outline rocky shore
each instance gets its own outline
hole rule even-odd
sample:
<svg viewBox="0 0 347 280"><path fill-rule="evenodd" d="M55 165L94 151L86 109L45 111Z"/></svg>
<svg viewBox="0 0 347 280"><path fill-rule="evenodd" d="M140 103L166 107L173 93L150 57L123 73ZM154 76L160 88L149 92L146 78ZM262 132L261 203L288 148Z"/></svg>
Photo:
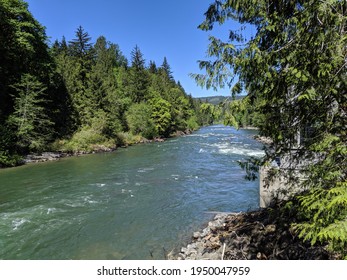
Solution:
<svg viewBox="0 0 347 280"><path fill-rule="evenodd" d="M270 145L274 142L273 141L270 137L261 136L259 135L255 135L253 138L257 141L265 145Z"/></svg>
<svg viewBox="0 0 347 280"><path fill-rule="evenodd" d="M100 145L96 145L95 149L93 151L89 152L84 151L70 152L47 152L31 154L25 156L23 160L23 164L34 163L45 162L54 161L67 157L75 156L79 156L87 154L99 153L106 152L111 152L117 149L115 148L117 147L111 148L110 148Z"/></svg>
<svg viewBox="0 0 347 280"><path fill-rule="evenodd" d="M213 220L201 231L194 233L191 243L181 249L178 254L168 256L169 259L190 260L295 260L311 260L336 259L337 257L327 251L324 245L311 246L309 242L304 242L300 239L290 230L289 221L273 212L274 209L267 208L251 212L243 213L217 214Z"/></svg>
<svg viewBox="0 0 347 280"><path fill-rule="evenodd" d="M93 151L88 152L86 151L64 152L59 151L57 152L45 152L26 155L23 159L22 164L34 163L54 161L67 157L76 156L82 156L80 155L99 153L116 151L117 147L116 146L112 148L106 147L102 145L94 145ZM134 144L142 144L156 142L163 142L167 140L166 138L157 137L150 140L144 138L139 142ZM193 132L188 129L184 131L176 131L174 134L170 135L170 138L179 137L191 134ZM128 147L126 145L122 147Z"/></svg>

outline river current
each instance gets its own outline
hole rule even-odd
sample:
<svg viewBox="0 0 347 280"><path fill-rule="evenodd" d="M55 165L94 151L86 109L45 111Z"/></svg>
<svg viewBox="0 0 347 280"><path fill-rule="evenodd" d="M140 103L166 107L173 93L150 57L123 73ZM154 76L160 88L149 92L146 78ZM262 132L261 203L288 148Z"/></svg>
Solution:
<svg viewBox="0 0 347 280"><path fill-rule="evenodd" d="M217 212L228 212L245 211L259 207L259 181L250 182L244 179L244 172L236 162L251 156L263 156L262 145L253 139L256 130L238 130L220 125L202 128L193 134L168 140L162 143L154 143L139 145L109 153L97 154L68 158L55 162L33 164L15 168L0 170L0 259L163 259L168 252L179 247L191 236L193 231L200 229Z"/></svg>

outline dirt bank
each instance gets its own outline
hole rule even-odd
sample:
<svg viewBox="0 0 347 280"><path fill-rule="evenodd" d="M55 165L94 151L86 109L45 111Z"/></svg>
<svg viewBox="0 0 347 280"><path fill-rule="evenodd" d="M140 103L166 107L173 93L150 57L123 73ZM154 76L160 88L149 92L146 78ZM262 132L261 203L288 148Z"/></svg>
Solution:
<svg viewBox="0 0 347 280"><path fill-rule="evenodd" d="M209 222L208 226L201 231L194 233L191 243L181 249L180 253L167 257L170 259L182 259L193 260L197 259L222 260L249 260L253 259L272 260L310 260L333 259L338 257L329 253L324 245L311 246L309 242L304 242L295 235L290 229L288 220L274 212L276 209L267 208L256 211L244 213L221 214L217 214L213 221Z"/></svg>

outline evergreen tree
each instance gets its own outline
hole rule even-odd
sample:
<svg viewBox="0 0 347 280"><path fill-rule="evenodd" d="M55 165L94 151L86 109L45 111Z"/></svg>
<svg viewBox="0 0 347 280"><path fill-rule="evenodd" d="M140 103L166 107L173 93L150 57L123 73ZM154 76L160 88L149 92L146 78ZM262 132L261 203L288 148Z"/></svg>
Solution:
<svg viewBox="0 0 347 280"><path fill-rule="evenodd" d="M238 20L243 26L254 25L257 31L254 38L247 38L235 30L231 31L227 43L212 36L208 53L214 56L214 61L200 61L200 67L206 70L206 75L196 75L197 80L208 86L217 86L221 84L231 84L235 77L239 79L234 92L240 92L240 88L244 87L248 90L251 100L258 100L257 109L265 119L259 126L261 133L272 138L275 144L267 153L267 161L279 156L291 156L293 164L304 161L310 164L300 171L307 179L300 182L307 191L298 197L297 214L301 219L294 227L301 237L314 243L318 241L330 243L331 248L341 250L346 256L347 234L347 167L346 106L347 102L346 85L346 59L347 55L346 38L347 1L253 1L249 1L215 1L206 12L206 19L199 27L204 30L211 30L215 23L225 24L229 20ZM312 132L309 138L297 145L297 132L303 132L309 125ZM287 171L281 173L295 184L299 184L291 172ZM295 153L291 152L293 147L297 148Z"/></svg>
<svg viewBox="0 0 347 280"><path fill-rule="evenodd" d="M75 34L75 38L70 41L69 44L69 50L71 55L73 56L81 59L81 61L88 61L92 59L93 57L91 38L88 33L84 30L82 26L79 26L76 31Z"/></svg>
<svg viewBox="0 0 347 280"><path fill-rule="evenodd" d="M156 74L158 70L155 62L151 60L149 64L149 72L152 74Z"/></svg>
<svg viewBox="0 0 347 280"><path fill-rule="evenodd" d="M71 125L71 129L74 130L84 122L85 122L87 118L87 114L85 108L87 106L87 102L85 93L86 85L85 86L86 81L83 81L81 75L82 69L82 65L76 59L71 57L67 52L63 51L56 55L55 54L56 71L57 79L61 80L62 84L60 86L63 90L67 92L67 98L69 101L70 112L72 121Z"/></svg>
<svg viewBox="0 0 347 280"><path fill-rule="evenodd" d="M98 38L94 47L95 57L95 61L89 76L87 94L90 100L90 115L95 116L100 110L104 111L109 119L109 132L112 136L116 132L121 130L121 119L122 109L120 97L117 94L117 82L114 74L114 70L116 67L120 67L125 64L126 60L122 55L117 45L107 42L105 37L102 36Z"/></svg>
<svg viewBox="0 0 347 280"><path fill-rule="evenodd" d="M131 66L129 76L129 86L128 88L129 94L133 101L137 103L147 100L147 91L149 83L149 78L145 66L145 60L138 46L136 46L131 53L132 60L131 61Z"/></svg>
<svg viewBox="0 0 347 280"><path fill-rule="evenodd" d="M93 64L94 52L93 45L91 42L91 38L88 33L84 30L82 26L79 26L75 33L75 38L69 41L68 48L68 52L72 59L73 57L79 72L79 79L82 84L84 88L82 91L85 92L86 85L88 73L90 71Z"/></svg>
<svg viewBox="0 0 347 280"><path fill-rule="evenodd" d="M166 76L168 80L173 81L174 81L172 74L171 68L167 61L167 59L165 56L163 62L161 66L161 70L163 71Z"/></svg>
<svg viewBox="0 0 347 280"><path fill-rule="evenodd" d="M23 73L29 73L42 79L46 79L49 72L49 67L50 59L47 46L45 42L47 38L43 27L37 22L29 11L27 3L21 0L0 0L0 59L1 63L0 70L0 121L4 121L11 112L13 105L12 95L14 94L13 88L10 86L19 81Z"/></svg>
<svg viewBox="0 0 347 280"><path fill-rule="evenodd" d="M11 166L20 163L20 158L15 154L25 150L39 148L40 144L46 141L45 137L38 137L37 141L32 136L34 132L30 130L30 126L25 124L25 121L21 126L19 120L20 116L19 111L21 102L18 99L18 87L23 81L26 74L34 79L38 79L46 85L49 85L51 70L51 60L48 51L48 47L46 43L47 38L45 32L44 27L40 25L28 10L28 4L21 0L0 0L0 62L1 60L0 70L0 165Z"/></svg>
<svg viewBox="0 0 347 280"><path fill-rule="evenodd" d="M51 147L59 150L74 151L91 151L100 144L113 148L116 139L121 139L122 131L140 134L145 137L168 136L178 127L184 129L187 125L190 117L190 126L194 127L194 116L192 103L180 85L176 85L170 67L165 57L162 66L158 68L152 60L147 70L143 55L137 45L131 52L131 66L116 44L109 42L101 35L93 46L91 37L81 26L77 28L74 38L67 43L64 36L61 41L56 40L48 49L44 28L31 15L25 2L21 0L0 0L0 80L0 166L16 165L20 160L17 154L42 151ZM68 137L53 143L50 141ZM173 91L178 96L172 96Z"/></svg>
<svg viewBox="0 0 347 280"><path fill-rule="evenodd" d="M51 138L51 131L52 123L46 114L44 94L46 90L46 87L34 77L28 74L25 74L19 83L15 84L13 87L17 93L15 99L14 111L10 116L8 121L10 125L14 127L15 134L17 138L17 146L20 151L39 151L43 149Z"/></svg>
<svg viewBox="0 0 347 280"><path fill-rule="evenodd" d="M164 57L164 60L161 66L158 70L158 75L161 80L160 82L163 89L163 94L168 96L167 97L169 98L169 91L171 88L176 86L175 82L173 78L171 68L167 61L166 57Z"/></svg>

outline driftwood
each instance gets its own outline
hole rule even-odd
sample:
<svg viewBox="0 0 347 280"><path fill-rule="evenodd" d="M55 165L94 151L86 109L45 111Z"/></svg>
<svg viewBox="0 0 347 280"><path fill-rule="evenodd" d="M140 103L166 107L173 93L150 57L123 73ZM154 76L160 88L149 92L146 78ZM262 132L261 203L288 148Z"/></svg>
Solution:
<svg viewBox="0 0 347 280"><path fill-rule="evenodd" d="M218 214L214 220L208 223L210 224L200 232L195 232L191 243L186 247L182 248L180 253L170 257L176 259L196 259L235 260L248 259L271 260L279 259L286 260L295 260L306 259L310 260L325 259L334 259L335 257L327 251L323 243L312 247L309 242L304 242L291 232L289 224L285 217L277 216L267 208L262 210L246 213Z"/></svg>

